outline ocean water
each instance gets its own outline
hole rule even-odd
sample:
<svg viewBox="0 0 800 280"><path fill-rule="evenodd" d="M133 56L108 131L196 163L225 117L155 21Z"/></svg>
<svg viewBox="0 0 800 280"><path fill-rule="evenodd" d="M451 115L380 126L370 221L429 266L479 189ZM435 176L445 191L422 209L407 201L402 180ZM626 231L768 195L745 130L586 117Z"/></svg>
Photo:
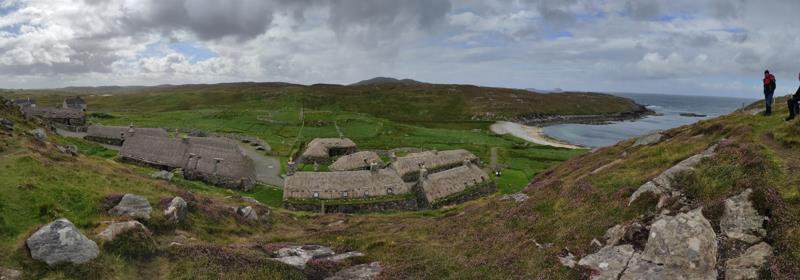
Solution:
<svg viewBox="0 0 800 280"><path fill-rule="evenodd" d="M639 120L616 122L600 125L567 124L544 127L543 132L550 137L569 143L589 147L601 147L613 145L623 140L648 134L657 131L665 130L693 123L702 120L727 114L752 103L757 99L749 99L718 97L668 95L648 94L631 94L614 94L616 95L630 98L656 112L658 116L649 116ZM679 116L683 113L693 113L709 116L704 118Z"/></svg>

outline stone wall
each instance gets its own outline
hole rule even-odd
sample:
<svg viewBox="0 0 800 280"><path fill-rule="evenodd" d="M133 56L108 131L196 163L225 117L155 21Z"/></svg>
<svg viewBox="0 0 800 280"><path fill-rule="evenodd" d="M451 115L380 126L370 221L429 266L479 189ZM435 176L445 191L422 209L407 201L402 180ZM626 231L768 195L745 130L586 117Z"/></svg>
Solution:
<svg viewBox="0 0 800 280"><path fill-rule="evenodd" d="M85 139L89 141L106 144L109 145L118 146L122 146L123 144L123 140L119 139L113 139L100 137L86 136Z"/></svg>
<svg viewBox="0 0 800 280"><path fill-rule="evenodd" d="M413 198L408 198L410 199L379 202L351 204L341 204L325 205L324 213L365 213L378 212L401 211L415 211L419 209L417 201ZM284 208L295 211L323 212L322 205L320 204L304 203L295 203L284 200L283 205Z"/></svg>
<svg viewBox="0 0 800 280"><path fill-rule="evenodd" d="M495 182L491 181L491 182L474 187L464 191L444 198L433 202L432 204L427 206L431 208L438 208L449 205L460 204L468 201L477 199L484 196L494 193L497 189Z"/></svg>

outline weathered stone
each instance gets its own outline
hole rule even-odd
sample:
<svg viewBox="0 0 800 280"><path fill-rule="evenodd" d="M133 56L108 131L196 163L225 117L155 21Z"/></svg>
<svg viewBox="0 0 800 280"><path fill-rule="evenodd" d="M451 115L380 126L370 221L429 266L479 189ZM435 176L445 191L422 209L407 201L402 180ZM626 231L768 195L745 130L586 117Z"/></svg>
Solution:
<svg viewBox="0 0 800 280"><path fill-rule="evenodd" d="M117 205L109 211L109 214L117 216L126 216L135 219L149 220L152 209L147 199L141 196L130 194L125 194L122 198L118 205Z"/></svg>
<svg viewBox="0 0 800 280"><path fill-rule="evenodd" d="M335 252L331 249L327 247L315 245L309 245L305 246L291 246L279 249L276 253L276 258L272 258L275 260L295 267L304 268L307 262L313 259L320 258L330 257L335 255Z"/></svg>
<svg viewBox="0 0 800 280"><path fill-rule="evenodd" d="M0 119L0 128L7 131L13 131L15 124L13 121L7 119L1 118Z"/></svg>
<svg viewBox="0 0 800 280"><path fill-rule="evenodd" d="M248 221L257 221L259 218L257 212L250 206L246 206L244 207L240 207L236 210L237 214L243 218Z"/></svg>
<svg viewBox="0 0 800 280"><path fill-rule="evenodd" d="M79 152L77 146L69 144L70 145L65 145L64 148L66 153L73 156L77 156Z"/></svg>
<svg viewBox="0 0 800 280"><path fill-rule="evenodd" d="M688 158L682 161L676 165L668 169L660 174L652 180L647 182L638 188L630 198L629 205L633 203L637 199L644 193L652 193L661 198L659 202L658 208L664 207L663 206L664 201L675 193L672 184L672 182L677 175L683 172L691 170L704 159L715 155L717 145L714 145L701 153Z"/></svg>
<svg viewBox="0 0 800 280"><path fill-rule="evenodd" d="M38 141L43 142L47 141L48 137L46 132L45 130L41 128L37 128L28 132L32 137Z"/></svg>
<svg viewBox="0 0 800 280"><path fill-rule="evenodd" d="M22 279L22 272L17 270L4 268L0 267L0 280L17 280Z"/></svg>
<svg viewBox="0 0 800 280"><path fill-rule="evenodd" d="M767 260L773 253L772 247L766 243L762 242L749 248L740 256L736 258L730 259L726 262L726 267L725 274L727 280L743 280L758 279L758 273L761 268L763 268Z"/></svg>
<svg viewBox="0 0 800 280"><path fill-rule="evenodd" d="M174 175L172 172L161 170L162 171L157 171L152 173L151 176L152 178L157 179L168 181L170 181L173 179Z"/></svg>
<svg viewBox="0 0 800 280"><path fill-rule="evenodd" d="M658 143L662 141L663 135L660 133L654 133L638 138L637 141L631 146L634 147L650 145Z"/></svg>
<svg viewBox="0 0 800 280"><path fill-rule="evenodd" d="M522 202L526 201L529 197L527 194L521 193L516 193L514 194L509 194L502 196L500 200L503 201L510 201L512 200L516 202Z"/></svg>
<svg viewBox="0 0 800 280"><path fill-rule="evenodd" d="M562 255L558 256L559 261L563 266L571 268L574 268L576 264L575 257L572 253L568 252L567 251L566 255ZM538 247L542 248L542 246L540 245L536 247Z"/></svg>
<svg viewBox="0 0 800 280"><path fill-rule="evenodd" d="M144 225L137 221L126 221L124 222L113 222L109 224L107 228L98 234L98 238L110 241L114 240L118 235L126 233L132 231L139 230L144 232L149 233L149 231Z"/></svg>
<svg viewBox="0 0 800 280"><path fill-rule="evenodd" d="M625 227L621 225L616 225L608 229L604 236L604 238L606 241L606 245L609 246L613 246L618 245L618 242L624 238L626 233L626 227Z"/></svg>
<svg viewBox="0 0 800 280"><path fill-rule="evenodd" d="M382 268L378 262L373 262L373 263L354 266L337 272L334 276L326 278L326 280L371 280L375 279L379 276L382 271Z"/></svg>
<svg viewBox="0 0 800 280"><path fill-rule="evenodd" d="M338 254L328 257L324 258L327 260L335 262L340 262L350 258L356 257L360 257L365 256L365 254L355 251L351 251L353 252L348 252L340 254Z"/></svg>
<svg viewBox="0 0 800 280"><path fill-rule="evenodd" d="M659 279L684 280L716 280L716 270L710 272L691 270L687 270L681 267L660 265L647 261L642 259L642 254L636 253L631 259L628 264L626 271L620 276L619 280L635 280L650 279L654 280Z"/></svg>
<svg viewBox="0 0 800 280"><path fill-rule="evenodd" d="M753 206L749 198L752 190L748 189L739 195L730 198L725 201L725 205L720 222L720 229L722 234L729 238L743 241L750 244L758 243L766 234L763 224L765 217L759 215L757 211Z"/></svg>
<svg viewBox="0 0 800 280"><path fill-rule="evenodd" d="M164 212L164 215L169 223L178 223L183 220L186 216L188 211L188 206L186 202L183 198L177 196L172 199Z"/></svg>
<svg viewBox="0 0 800 280"><path fill-rule="evenodd" d="M64 263L80 264L85 263L97 257L99 253L99 249L96 243L85 236L67 219L59 219L44 226L37 231L30 237L26 241L27 246L30 250L32 258L42 261L50 265L54 265Z"/></svg>
<svg viewBox="0 0 800 280"><path fill-rule="evenodd" d="M246 196L242 196L241 199L242 201L253 204L263 206L264 204L254 198Z"/></svg>
<svg viewBox="0 0 800 280"><path fill-rule="evenodd" d="M619 275L627 268L628 263L635 253L632 245L622 245L620 246L606 246L596 253L588 255L582 258L578 263L581 266L587 267L593 271L591 279L598 280L612 279L614 280L618 279Z"/></svg>

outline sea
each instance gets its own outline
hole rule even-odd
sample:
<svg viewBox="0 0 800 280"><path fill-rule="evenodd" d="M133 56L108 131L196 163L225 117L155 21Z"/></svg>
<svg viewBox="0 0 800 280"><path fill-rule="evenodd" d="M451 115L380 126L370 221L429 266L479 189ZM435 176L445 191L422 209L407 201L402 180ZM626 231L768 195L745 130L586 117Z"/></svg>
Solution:
<svg viewBox="0 0 800 280"><path fill-rule="evenodd" d="M693 96L653 94L615 93L614 95L629 98L655 111L657 115L636 120L615 122L597 125L573 124L554 125L543 128L543 133L552 138L568 143L592 148L610 146L623 140L694 123L704 119L712 118L727 114L757 101L757 99L750 99L723 97ZM681 116L682 112L703 115L708 117L691 117Z"/></svg>

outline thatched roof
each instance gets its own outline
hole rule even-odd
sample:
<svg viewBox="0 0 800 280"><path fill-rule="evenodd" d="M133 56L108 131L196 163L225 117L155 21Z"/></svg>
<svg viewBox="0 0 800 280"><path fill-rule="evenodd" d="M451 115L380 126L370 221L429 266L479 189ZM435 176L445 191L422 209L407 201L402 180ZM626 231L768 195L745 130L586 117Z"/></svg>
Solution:
<svg viewBox="0 0 800 280"><path fill-rule="evenodd" d="M110 139L123 140L134 135L143 135L165 137L169 136L166 130L158 128L135 128L119 126L113 126L93 125L88 127L87 132L87 136L92 137Z"/></svg>
<svg viewBox="0 0 800 280"><path fill-rule="evenodd" d="M409 175L417 175L420 170L420 166L424 164L427 169L435 171L441 169L453 166L461 165L466 160L473 162L477 161L478 159L475 155L468 151L460 149L459 150L439 151L440 152L430 151L410 154L404 157L401 157L391 164L391 167L397 171L404 178Z"/></svg>
<svg viewBox="0 0 800 280"><path fill-rule="evenodd" d="M86 106L86 103L81 97L77 96L76 97L72 97L64 99L64 106L68 108L79 109L84 109L82 108Z"/></svg>
<svg viewBox="0 0 800 280"><path fill-rule="evenodd" d="M187 142L179 138L142 135L135 134L133 137L126 139L119 153L123 157L128 158L152 164L161 165L173 168L183 167L186 163L185 156L188 147Z"/></svg>
<svg viewBox="0 0 800 280"><path fill-rule="evenodd" d="M220 176L235 178L255 178L255 169L253 161L249 158L240 150L236 144L222 138L200 137L193 137L189 139L189 145L186 156L188 164L187 168L197 172L209 174L215 173L215 164L216 166L216 174ZM195 156L200 156L199 162ZM193 159L188 159L191 154ZM218 163L216 159L222 159Z"/></svg>
<svg viewBox="0 0 800 280"><path fill-rule="evenodd" d="M81 119L85 117L85 113L81 110L77 109L63 108L41 107L25 107L24 110L25 115L29 117L40 117L46 119Z"/></svg>
<svg viewBox="0 0 800 280"><path fill-rule="evenodd" d="M329 157L330 153L330 149L338 148L339 149L355 149L356 145L353 141L347 138L317 138L309 142L305 151L302 155L302 157L307 158L325 158Z"/></svg>
<svg viewBox="0 0 800 280"><path fill-rule="evenodd" d="M377 153L370 151L364 151L344 156L343 156L336 160L333 164L329 166L330 170L335 171L353 171L358 170L369 169L371 163L376 163L380 166L383 166L384 164L380 157Z"/></svg>
<svg viewBox="0 0 800 280"><path fill-rule="evenodd" d="M343 198L343 192L348 192L348 197L353 198L364 197L367 192L371 196L382 196L392 194L405 194L411 191L411 187L405 184L399 176L393 170L385 169L373 171L366 170L356 171L328 172L300 172L286 178L284 185L284 198L313 198L316 191L321 199L338 199Z"/></svg>
<svg viewBox="0 0 800 280"><path fill-rule="evenodd" d="M29 98L25 99L16 99L13 101L16 106L23 107L33 107L37 104L36 103L35 99L32 99Z"/></svg>
<svg viewBox="0 0 800 280"><path fill-rule="evenodd" d="M489 176L475 164L468 164L444 171L428 175L422 182L422 190L428 203L432 203L439 199L444 198L450 195L462 192L468 188L482 183L489 180Z"/></svg>

